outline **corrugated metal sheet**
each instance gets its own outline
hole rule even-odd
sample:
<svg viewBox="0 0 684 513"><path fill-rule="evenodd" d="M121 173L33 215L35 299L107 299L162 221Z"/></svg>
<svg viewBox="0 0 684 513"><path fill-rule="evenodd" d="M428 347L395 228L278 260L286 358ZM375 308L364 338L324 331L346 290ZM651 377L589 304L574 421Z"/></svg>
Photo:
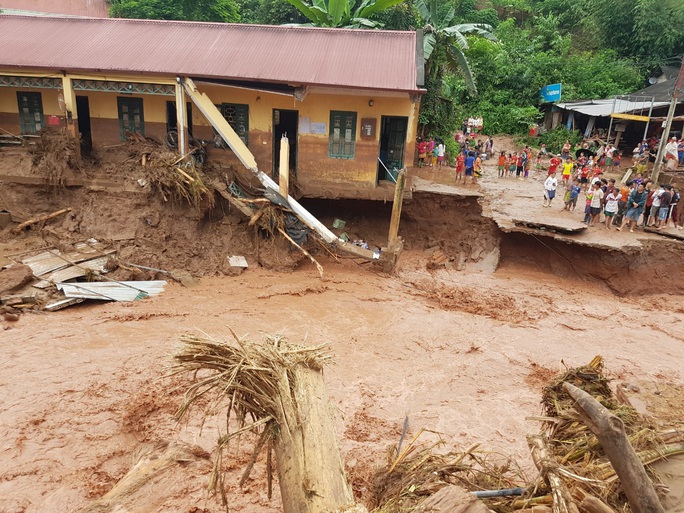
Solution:
<svg viewBox="0 0 684 513"><path fill-rule="evenodd" d="M57 288L63 292L67 298L76 298L119 301L132 301L149 296L155 296L163 292L164 288L167 283L166 281L126 281L124 282L99 282L77 283L63 283L57 284Z"/></svg>
<svg viewBox="0 0 684 513"><path fill-rule="evenodd" d="M110 255L116 252L111 248L105 248L101 243L97 242L89 244L84 242L74 244L75 251L64 254L58 250L51 250L29 257L22 259L22 263L31 267L34 276L44 278L45 274L64 269L72 265L105 255Z"/></svg>
<svg viewBox="0 0 684 513"><path fill-rule="evenodd" d="M573 102L557 104L559 108L578 112L590 116L610 116L611 113L634 113L647 115L651 106L651 102L641 102L620 100L616 102L612 99L602 99L598 100L592 100L584 102ZM653 108L669 105L668 102L653 102Z"/></svg>
<svg viewBox="0 0 684 513"><path fill-rule="evenodd" d="M60 283L77 278L86 276L89 270L99 273L107 272L103 269L110 257L108 256L104 256L81 262L76 266L70 266L56 271L47 276L43 276L43 280L33 285L34 287L44 289L52 283Z"/></svg>
<svg viewBox="0 0 684 513"><path fill-rule="evenodd" d="M52 18L0 15L0 65L27 68L44 68L54 70L88 70L144 73L288 83L295 85L317 85L386 90L416 91L416 36L414 32L269 26L146 20Z"/></svg>

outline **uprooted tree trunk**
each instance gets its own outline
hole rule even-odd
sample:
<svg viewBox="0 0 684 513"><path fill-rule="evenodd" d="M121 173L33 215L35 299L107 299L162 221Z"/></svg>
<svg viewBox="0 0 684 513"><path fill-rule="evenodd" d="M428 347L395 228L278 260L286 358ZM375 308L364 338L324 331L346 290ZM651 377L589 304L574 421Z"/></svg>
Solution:
<svg viewBox="0 0 684 513"><path fill-rule="evenodd" d="M326 392L322 371L323 364L329 357L321 347L304 347L291 345L279 338L271 338L261 345L236 338L236 344L230 344L203 337L189 336L181 337L184 345L175 357L178 372L192 372L197 378L186 393L185 403L179 411L179 417L185 414L192 402L212 389L228 402L228 414L233 411L241 428L222 437L218 442L217 461L220 462L220 452L227 444L231 437L250 429L263 428L262 435L253 452L252 462L243 476L243 483L271 431L274 437L274 449L284 513L365 512L365 507L354 503L353 493L347 481L334 432L333 409ZM249 418L254 424L244 426Z"/></svg>
<svg viewBox="0 0 684 513"><path fill-rule="evenodd" d="M613 466L633 512L638 513L663 513L663 508L658 498L654 487L626 434L624 424L621 419L614 415L597 401L588 393L569 383L565 383L563 387L572 398L578 412L588 427L597 437L608 458Z"/></svg>

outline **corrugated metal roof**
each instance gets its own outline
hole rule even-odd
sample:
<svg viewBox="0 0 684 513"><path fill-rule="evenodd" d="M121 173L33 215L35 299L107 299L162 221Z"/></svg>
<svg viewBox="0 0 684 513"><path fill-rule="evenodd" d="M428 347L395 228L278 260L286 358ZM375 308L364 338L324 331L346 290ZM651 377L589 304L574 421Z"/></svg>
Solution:
<svg viewBox="0 0 684 513"><path fill-rule="evenodd" d="M415 32L350 29L336 29L169 21L47 17L31 17L0 15L0 66L57 70L127 72L287 83L298 85L317 85L385 90L417 91L416 80L416 36Z"/></svg>
<svg viewBox="0 0 684 513"><path fill-rule="evenodd" d="M67 298L76 298L106 300L121 301L132 301L149 296L155 296L163 292L164 288L167 283L166 281L125 281L121 282L99 282L77 283L61 283L57 284L57 288L63 292Z"/></svg>
<svg viewBox="0 0 684 513"><path fill-rule="evenodd" d="M634 113L648 115L652 103L643 101L629 101L621 100L615 101L612 99L595 100L557 104L557 108L574 111L587 115L603 117L608 116L612 113ZM653 102L653 108L669 105L669 102Z"/></svg>

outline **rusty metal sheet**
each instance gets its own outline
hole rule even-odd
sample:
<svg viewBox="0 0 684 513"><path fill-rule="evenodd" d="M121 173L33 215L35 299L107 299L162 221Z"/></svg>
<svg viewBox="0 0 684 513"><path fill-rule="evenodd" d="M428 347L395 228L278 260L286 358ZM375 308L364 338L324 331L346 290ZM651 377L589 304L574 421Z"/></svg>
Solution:
<svg viewBox="0 0 684 513"><path fill-rule="evenodd" d="M411 92L422 92L417 86L416 33L412 31L395 31L274 26L151 20L39 17L0 15L0 61L5 68L37 68L53 70L144 73L162 76L184 76L305 85Z"/></svg>

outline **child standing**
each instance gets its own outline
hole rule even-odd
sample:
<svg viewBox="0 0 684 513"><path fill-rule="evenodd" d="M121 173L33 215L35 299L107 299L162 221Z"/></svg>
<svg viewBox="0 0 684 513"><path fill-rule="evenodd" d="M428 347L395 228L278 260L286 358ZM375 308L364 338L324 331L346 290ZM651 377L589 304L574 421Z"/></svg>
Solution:
<svg viewBox="0 0 684 513"><path fill-rule="evenodd" d="M466 156L464 151L461 151L458 156L456 160L456 182L457 184L461 182L465 183L464 173L465 167Z"/></svg>
<svg viewBox="0 0 684 513"><path fill-rule="evenodd" d="M605 206L604 210L605 216L605 225L606 229L611 229L611 225L617 212L618 208L618 204L622 196L616 188L614 188L605 196Z"/></svg>
<svg viewBox="0 0 684 513"><path fill-rule="evenodd" d="M443 167L444 163L445 155L445 146L443 142L439 140L439 144L437 146L437 158L438 166L439 168Z"/></svg>
<svg viewBox="0 0 684 513"><path fill-rule="evenodd" d="M562 166L562 175L561 180L563 184L567 185L570 181L574 165L574 162L572 158L568 158L563 162Z"/></svg>
<svg viewBox="0 0 684 513"><path fill-rule="evenodd" d="M541 174L542 168L542 155L540 151L537 155L535 164L535 168L537 175L537 176Z"/></svg>
<svg viewBox="0 0 684 513"><path fill-rule="evenodd" d="M498 163L498 177L504 177L506 172L506 156L504 151L502 151L499 156Z"/></svg>
<svg viewBox="0 0 684 513"><path fill-rule="evenodd" d="M477 182L477 178L481 177L482 176L481 169L482 163L482 159L480 154L478 154L474 162L474 166L473 167L474 171L473 178L473 183L476 184Z"/></svg>
<svg viewBox="0 0 684 513"><path fill-rule="evenodd" d="M429 167L433 167L433 155L435 147L435 142L434 140L431 136L427 144L427 156L429 159Z"/></svg>
<svg viewBox="0 0 684 513"><path fill-rule="evenodd" d="M427 154L427 142L421 139L419 139L418 146L418 165L419 167L423 167L425 163L425 161Z"/></svg>
<svg viewBox="0 0 684 513"><path fill-rule="evenodd" d="M508 174L511 178L516 171L517 167L517 156L515 152L511 154L509 152L508 161Z"/></svg>
<svg viewBox="0 0 684 513"><path fill-rule="evenodd" d="M556 174L555 172L548 176L544 184L545 191L544 194L543 207L551 207L552 201L555 197L555 193L558 183L556 178Z"/></svg>
<svg viewBox="0 0 684 513"><path fill-rule="evenodd" d="M562 210L574 211L576 206L579 194L581 190L580 184L578 179L575 179L572 184L568 183L568 191L566 194L565 206Z"/></svg>
<svg viewBox="0 0 684 513"><path fill-rule="evenodd" d="M604 193L601 187L601 181L595 181L592 185L591 195L590 210L591 219L588 226L592 226L596 225L600 217L602 202L604 197Z"/></svg>

